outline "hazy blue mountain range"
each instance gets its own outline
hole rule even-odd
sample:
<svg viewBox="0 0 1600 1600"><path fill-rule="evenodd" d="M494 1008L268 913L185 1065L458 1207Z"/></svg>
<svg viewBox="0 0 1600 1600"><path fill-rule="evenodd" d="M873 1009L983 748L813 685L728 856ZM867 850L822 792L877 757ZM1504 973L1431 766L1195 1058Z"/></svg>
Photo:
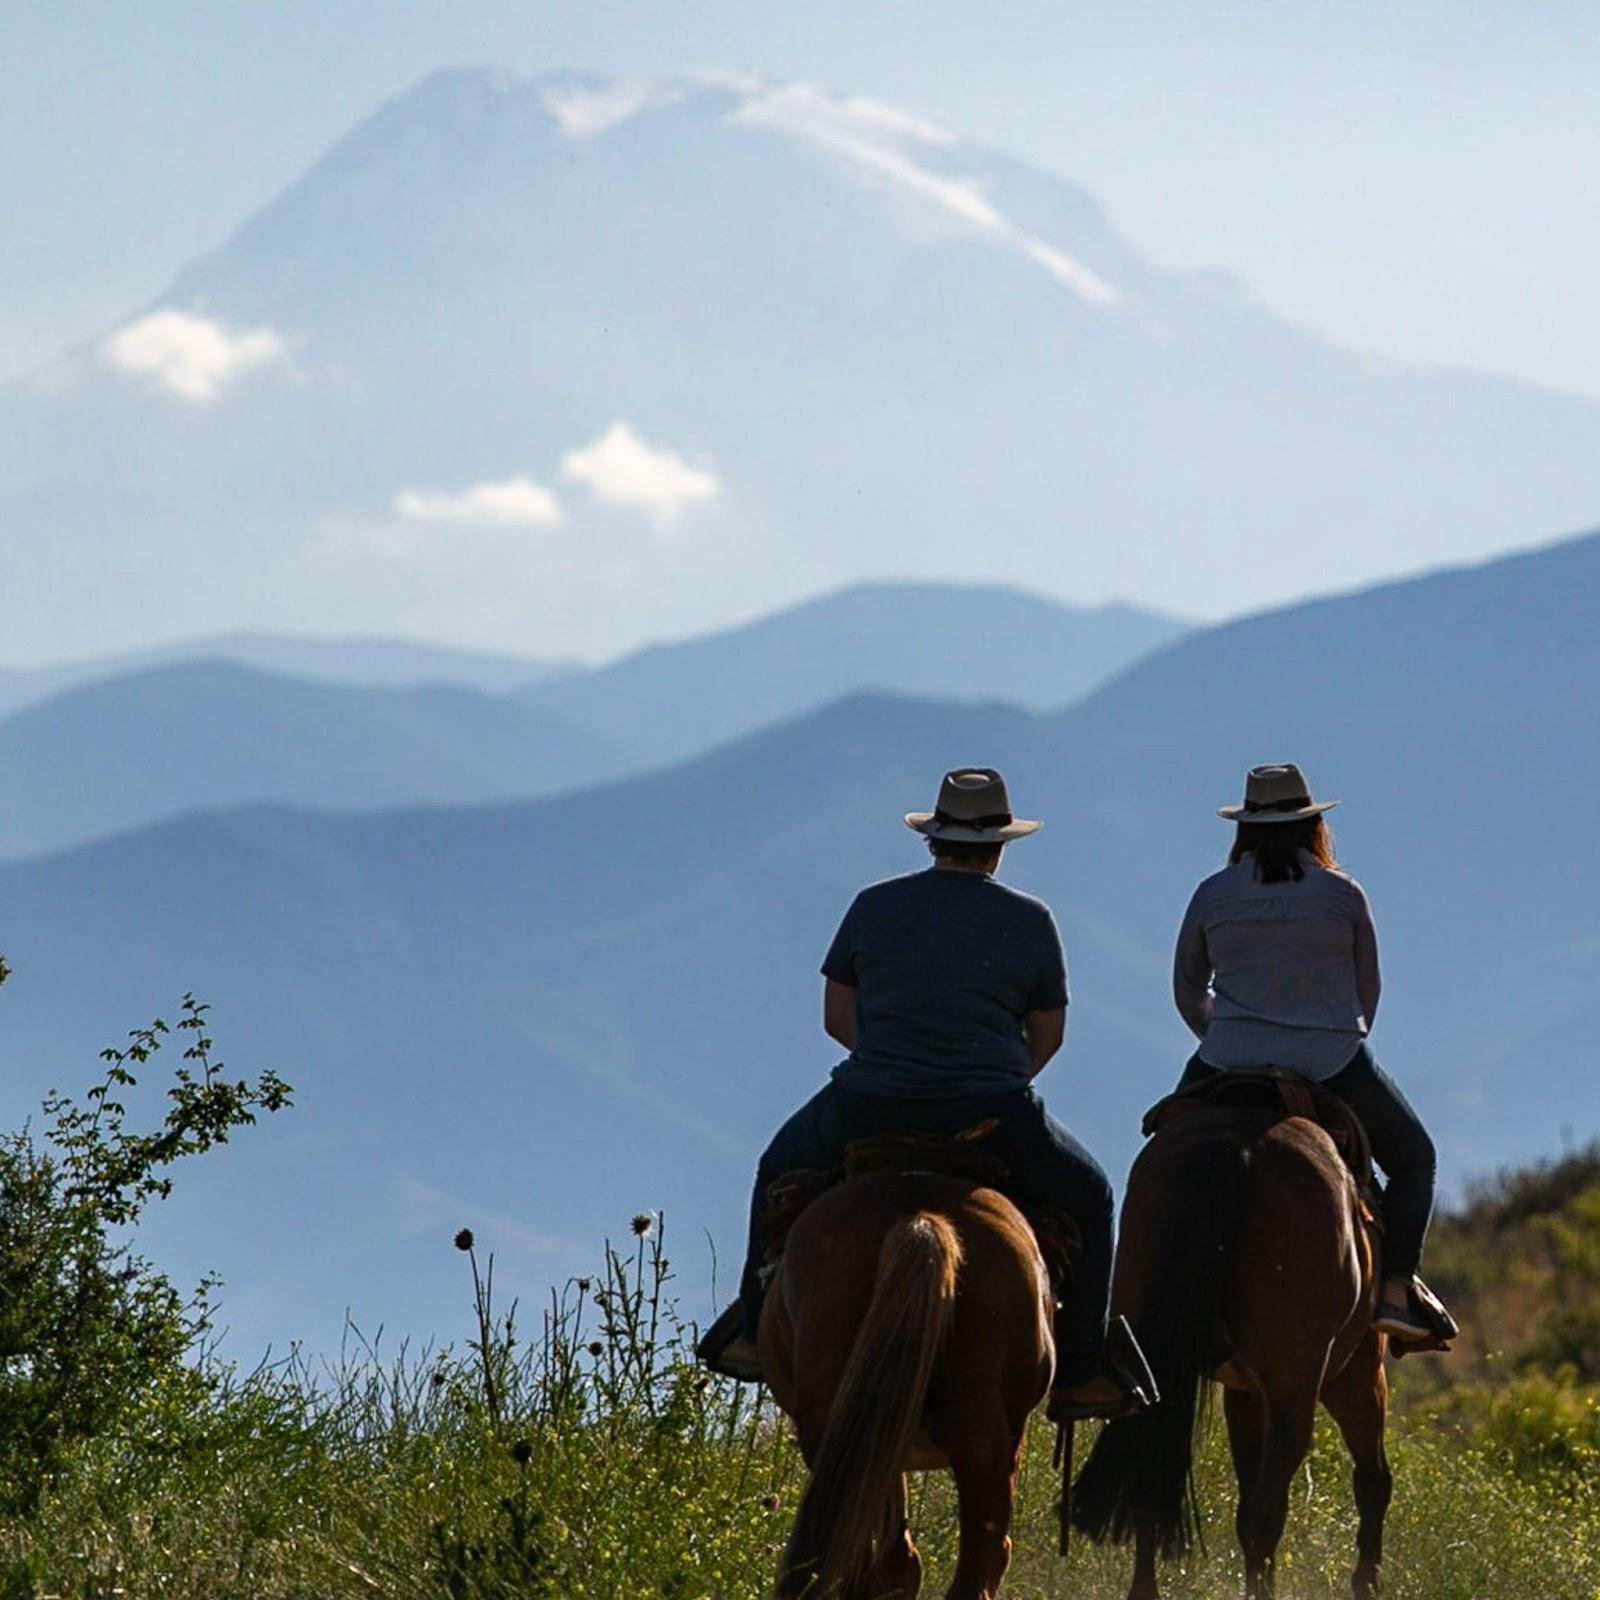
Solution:
<svg viewBox="0 0 1600 1600"><path fill-rule="evenodd" d="M30 660L141 644L153 634L238 629L383 632L587 657L702 631L843 583L890 574L1014 584L1093 601L1118 596L1181 615L1220 616L1585 525L1600 501L1600 404L1484 377L1395 368L1286 324L1221 274L1174 275L1139 256L1084 190L889 106L804 85L722 77L640 84L465 70L436 74L379 110L160 295L0 397L0 581L6 649Z"/></svg>
<svg viewBox="0 0 1600 1600"><path fill-rule="evenodd" d="M1188 625L1129 606L1073 607L1020 591L977 585L861 584L718 634L634 652L602 669L535 684L522 697L656 761L674 759L862 689L969 700L998 699L1037 709L1054 709L1076 700L1125 665L1180 636Z"/></svg>
<svg viewBox="0 0 1600 1600"><path fill-rule="evenodd" d="M591 1261L596 1236L644 1206L669 1209L684 1287L700 1294L708 1275L701 1226L714 1230L727 1283L751 1159L769 1127L820 1080L835 1054L819 1030L817 961L855 888L925 859L899 820L955 761L993 762L1009 772L1016 804L1047 826L1008 854L1005 875L1052 900L1068 947L1075 996L1065 1051L1043 1082L1050 1101L1119 1172L1135 1149L1138 1112L1174 1079L1191 1045L1168 999L1170 941L1193 883L1222 860L1230 835L1212 809L1235 798L1248 763L1294 757L1343 809L1332 814L1343 858L1373 896L1388 984L1373 1042L1438 1133L1447 1181L1596 1132L1600 1098L1589 1064L1600 959L1600 846L1590 816L1600 779L1600 642L1584 599L1600 589L1600 535L1524 557L1298 607L1184 639L1062 713L859 695L664 771L583 793L518 804L335 817L265 807L197 816L0 873L1 943L18 974L3 996L5 1122L16 1123L45 1084L86 1078L95 1048L191 987L210 1000L232 1066L275 1065L298 1085L298 1110L219 1160L164 1215L150 1246L175 1262L222 1266L230 1316L250 1341L299 1331L326 1345L346 1304L369 1325L448 1331L460 1288L448 1234L465 1222L500 1251L505 1283L527 1291Z"/></svg>
<svg viewBox="0 0 1600 1600"><path fill-rule="evenodd" d="M1125 607L1086 610L1003 588L906 584L856 587L710 638L653 648L592 671L501 657L379 641L249 638L216 641L220 660L206 657L204 640L175 662L131 670L117 657L100 664L110 677L65 690L0 720L0 858L83 842L199 807L269 799L344 810L430 800L487 801L577 788L697 752L862 688L1005 699L1046 708L1074 700L1130 662L1184 631L1175 620ZM89 660L56 670L90 678L97 664ZM467 686L489 689L522 685L512 701ZM297 681L343 672L350 684ZM279 663L270 675L239 663Z"/></svg>
<svg viewBox="0 0 1600 1600"><path fill-rule="evenodd" d="M635 764L621 749L542 708L443 684L404 689L336 685L264 673L228 662L196 661L161 667L69 690L0 721L0 857L30 854L128 829L197 808L271 799L333 809L366 808L420 801L480 801L555 792L614 775Z"/></svg>
<svg viewBox="0 0 1600 1600"><path fill-rule="evenodd" d="M78 685L99 682L181 662L222 661L280 674L356 686L407 688L430 684L448 684L493 692L522 687L581 668L581 663L454 648L407 640L374 638L323 638L306 636L243 633L204 637L154 649L83 658L39 668L0 669L0 717Z"/></svg>

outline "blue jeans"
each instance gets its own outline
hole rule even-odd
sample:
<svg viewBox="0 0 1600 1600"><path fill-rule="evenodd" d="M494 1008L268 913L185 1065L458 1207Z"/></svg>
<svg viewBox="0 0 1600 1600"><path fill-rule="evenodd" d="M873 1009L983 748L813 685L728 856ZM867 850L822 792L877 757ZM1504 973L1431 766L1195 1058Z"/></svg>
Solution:
<svg viewBox="0 0 1600 1600"><path fill-rule="evenodd" d="M761 1227L769 1185L790 1170L838 1166L846 1145L857 1139L904 1130L952 1135L993 1117L1000 1125L985 1146L1008 1165L1017 1197L1060 1208L1072 1217L1082 1235L1082 1247L1057 1324L1057 1382L1071 1385L1097 1373L1104 1343L1112 1257L1113 1197L1106 1175L1089 1152L1049 1113L1031 1087L995 1094L939 1098L868 1095L830 1081L783 1124L760 1159L752 1202L748 1246L740 1288L747 1334L755 1336L763 1294L759 1273L763 1258Z"/></svg>
<svg viewBox="0 0 1600 1600"><path fill-rule="evenodd" d="M1335 1094L1353 1110L1365 1128L1375 1161L1385 1175L1383 1264L1385 1275L1408 1278L1418 1270L1434 1203L1437 1160L1434 1144L1401 1090L1363 1045L1340 1071L1319 1084ZM1178 1087L1185 1088L1220 1070L1195 1055L1187 1064Z"/></svg>

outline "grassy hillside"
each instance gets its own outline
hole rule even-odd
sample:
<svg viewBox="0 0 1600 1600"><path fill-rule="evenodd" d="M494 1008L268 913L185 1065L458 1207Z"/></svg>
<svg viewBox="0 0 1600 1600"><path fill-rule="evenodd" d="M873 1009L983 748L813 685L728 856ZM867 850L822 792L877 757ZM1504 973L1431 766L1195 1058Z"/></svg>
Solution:
<svg viewBox="0 0 1600 1600"><path fill-rule="evenodd" d="M749 1391L709 1380L688 1359L689 1336L670 1298L672 1273L655 1219L636 1218L634 1240L531 1314L494 1305L487 1262L463 1260L462 1340L453 1347L384 1353L354 1334L341 1362L318 1370L295 1358L245 1375L211 1366L153 1389L113 1433L82 1446L31 1517L0 1521L0 1594L158 1594L207 1600L390 1595L430 1600L554 1596L754 1599L767 1591L804 1473L784 1427ZM1600 1493L1592 1475L1543 1466L1464 1414L1439 1423L1448 1390L1402 1411L1391 1432L1397 1491L1389 1522L1387 1592L1395 1600L1479 1600L1488 1594L1591 1600L1600 1586ZM1056 1553L1049 1432L1035 1427L1022 1475L1009 1594L1120 1598L1128 1577L1127 1552L1078 1545L1065 1563ZM1297 1492L1282 1558L1283 1592L1305 1600L1346 1595L1354 1529L1346 1460L1332 1428L1323 1424ZM1233 1487L1219 1428L1199 1459L1207 1552L1167 1575L1164 1592L1178 1600L1235 1592L1239 1579L1232 1529ZM918 1480L911 1515L936 1594L953 1569L955 1535L949 1487L942 1477ZM1471 1208L1442 1229L1454 1248L1477 1226Z"/></svg>

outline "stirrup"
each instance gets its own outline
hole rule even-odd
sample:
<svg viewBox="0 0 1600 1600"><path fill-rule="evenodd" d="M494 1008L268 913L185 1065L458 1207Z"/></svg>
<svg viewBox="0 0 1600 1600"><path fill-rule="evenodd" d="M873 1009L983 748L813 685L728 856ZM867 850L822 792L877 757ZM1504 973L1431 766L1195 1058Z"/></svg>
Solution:
<svg viewBox="0 0 1600 1600"><path fill-rule="evenodd" d="M1406 1314L1386 1324L1381 1297L1372 1325L1389 1336L1391 1354L1396 1360L1408 1354L1448 1351L1460 1331L1458 1323L1438 1297L1417 1274L1410 1281Z"/></svg>
<svg viewBox="0 0 1600 1600"><path fill-rule="evenodd" d="M1125 1316L1117 1316L1108 1323L1101 1375L1087 1384L1053 1388L1047 1403L1047 1418L1058 1423L1099 1418L1108 1419L1135 1414L1159 1403L1159 1389L1142 1350ZM1077 1391L1092 1387L1105 1382L1110 1392L1080 1399L1069 1398Z"/></svg>

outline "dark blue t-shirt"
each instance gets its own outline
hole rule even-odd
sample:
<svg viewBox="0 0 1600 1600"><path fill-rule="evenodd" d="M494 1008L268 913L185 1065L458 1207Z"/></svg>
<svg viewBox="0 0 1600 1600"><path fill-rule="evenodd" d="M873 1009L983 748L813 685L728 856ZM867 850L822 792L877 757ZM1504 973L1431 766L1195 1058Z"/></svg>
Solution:
<svg viewBox="0 0 1600 1600"><path fill-rule="evenodd" d="M856 988L856 1047L833 1071L835 1080L853 1089L880 1095L951 1096L1012 1090L1026 1085L1033 1076L1022 1023L1026 1012L1064 1007L1068 1000L1064 954L1052 914L1043 902L980 873L936 867L869 886L851 904L822 965L824 976Z"/></svg>

